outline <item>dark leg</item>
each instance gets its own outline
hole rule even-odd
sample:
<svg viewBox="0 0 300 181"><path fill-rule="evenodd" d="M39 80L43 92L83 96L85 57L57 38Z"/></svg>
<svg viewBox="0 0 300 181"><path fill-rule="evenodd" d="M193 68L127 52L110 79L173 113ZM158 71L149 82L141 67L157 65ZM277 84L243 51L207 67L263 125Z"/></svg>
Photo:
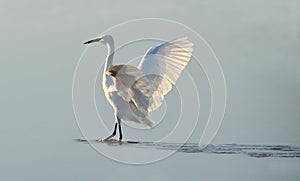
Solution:
<svg viewBox="0 0 300 181"><path fill-rule="evenodd" d="M115 124L113 133L109 136L102 141L107 141L108 140L116 135L116 131L118 123L116 122Z"/></svg>
<svg viewBox="0 0 300 181"><path fill-rule="evenodd" d="M118 124L119 134L119 141L121 141L123 137L121 127L121 122L120 118L117 117Z"/></svg>

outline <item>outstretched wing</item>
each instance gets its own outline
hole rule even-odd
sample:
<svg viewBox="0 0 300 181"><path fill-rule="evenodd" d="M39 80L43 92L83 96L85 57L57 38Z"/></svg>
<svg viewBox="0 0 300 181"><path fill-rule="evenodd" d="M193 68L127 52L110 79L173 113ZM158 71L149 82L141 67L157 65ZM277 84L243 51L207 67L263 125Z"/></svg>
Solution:
<svg viewBox="0 0 300 181"><path fill-rule="evenodd" d="M142 71L135 67L128 65L117 65L115 66L111 66L107 72L109 74L115 77L115 86L118 91L118 95L122 97L126 101L129 103L131 109L136 115L140 117L144 117L148 116L148 113L160 106L163 100L163 92L166 87L171 87L171 83L166 79L159 75L150 74L145 76Z"/></svg>
<svg viewBox="0 0 300 181"><path fill-rule="evenodd" d="M146 52L137 68L127 65L122 65L115 77L116 79L116 87L119 91L119 95L123 97L124 100L128 101L131 109L138 117L147 117L149 113L157 109L162 103L165 95L170 91L183 70L188 63L192 54L193 48L193 44L188 41L187 37L183 37L151 48ZM117 65L115 69L118 69Z"/></svg>
<svg viewBox="0 0 300 181"><path fill-rule="evenodd" d="M144 117L140 115L142 115L146 116L151 112L156 109L162 104L164 96L164 93L165 87L170 87L172 86L170 82L166 79L159 75L150 74L139 78L136 81L129 90L128 94L130 98L131 109L138 115L141 117Z"/></svg>
<svg viewBox="0 0 300 181"><path fill-rule="evenodd" d="M115 77L116 81L115 82L116 89L120 91L121 92L127 92L132 86L140 77L144 76L144 74L142 71L135 67L130 65L117 65L109 67L109 69L107 73Z"/></svg>
<svg viewBox="0 0 300 181"><path fill-rule="evenodd" d="M137 80L135 84L136 88L133 88L133 91L138 92L137 89L141 89L145 84L149 85L145 87L152 86L155 90L152 91L151 100L148 105L147 111L150 112L158 108L161 104L165 95L172 89L172 84L175 84L182 71L188 63L192 54L193 48L193 44L189 41L187 37L182 37L169 42L164 43L160 45L150 48L143 57L138 67L145 75L148 80L141 79ZM142 93L133 93L133 95L140 94Z"/></svg>
<svg viewBox="0 0 300 181"><path fill-rule="evenodd" d="M193 43L189 42L188 37L182 37L169 42L164 43L160 45L152 47L146 52L141 61L138 67L145 74L153 74L160 75L167 79L174 85L182 71L188 63L192 54L193 48Z"/></svg>

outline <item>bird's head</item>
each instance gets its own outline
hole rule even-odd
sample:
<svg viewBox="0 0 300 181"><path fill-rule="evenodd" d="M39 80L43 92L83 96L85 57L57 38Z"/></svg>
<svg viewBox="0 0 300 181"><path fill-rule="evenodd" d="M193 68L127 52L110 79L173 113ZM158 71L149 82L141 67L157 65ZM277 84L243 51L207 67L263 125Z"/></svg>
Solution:
<svg viewBox="0 0 300 181"><path fill-rule="evenodd" d="M98 42L105 44L114 42L113 41L113 39L111 35L104 35L102 36L97 38L84 42L84 44L88 44Z"/></svg>

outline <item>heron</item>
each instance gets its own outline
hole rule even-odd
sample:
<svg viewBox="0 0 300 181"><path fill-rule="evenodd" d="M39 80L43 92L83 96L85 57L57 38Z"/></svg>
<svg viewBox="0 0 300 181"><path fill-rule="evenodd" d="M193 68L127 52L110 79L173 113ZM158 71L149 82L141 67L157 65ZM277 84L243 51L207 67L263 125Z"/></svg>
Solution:
<svg viewBox="0 0 300 181"><path fill-rule="evenodd" d="M132 121L136 123L141 124L149 128L153 126L155 122L149 118L151 112L159 108L163 101L166 94L170 91L191 58L193 49L193 43L190 42L187 37L182 37L171 40L149 48L144 55L137 67L130 65L123 64L117 65L113 65L113 60L115 51L114 40L111 35L104 35L97 38L84 42L85 45L98 42L107 46L107 55L104 66L102 86L106 97L108 101L114 110L115 122L113 131L109 136L104 139L99 139L99 141L110 141L116 134L119 129L119 141L122 141L123 137L121 125L121 121Z"/></svg>

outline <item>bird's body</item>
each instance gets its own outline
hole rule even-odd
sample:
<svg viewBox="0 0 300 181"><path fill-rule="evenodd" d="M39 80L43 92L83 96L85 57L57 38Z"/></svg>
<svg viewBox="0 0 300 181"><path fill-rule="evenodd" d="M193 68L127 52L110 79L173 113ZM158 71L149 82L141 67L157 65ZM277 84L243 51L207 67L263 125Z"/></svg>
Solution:
<svg viewBox="0 0 300 181"><path fill-rule="evenodd" d="M116 89L116 87L111 85L105 93L105 95L110 104L113 108L115 111L115 115L119 118L125 121L133 121L133 122L142 124L148 127L153 127L151 126L155 123L146 117L143 119L142 119L135 114L131 109L129 104L125 99L124 101L123 96L120 96L120 91Z"/></svg>
<svg viewBox="0 0 300 181"><path fill-rule="evenodd" d="M104 140L109 140L111 137L115 136L117 127L119 128L120 136L120 140L122 139L121 120L126 121L132 121L146 126L147 127L152 127L154 123L149 117L149 114L160 106L163 101L164 97L172 88L182 71L189 61L192 54L192 48L193 44L188 41L186 37L181 38L150 48L143 57L138 67L136 67L129 65L113 65L114 47L114 43L113 38L109 35L105 35L105 36L85 42L85 44L96 42L102 42L107 46L108 52L104 68L103 79L103 88L106 98L114 109L116 118L114 132Z"/></svg>

